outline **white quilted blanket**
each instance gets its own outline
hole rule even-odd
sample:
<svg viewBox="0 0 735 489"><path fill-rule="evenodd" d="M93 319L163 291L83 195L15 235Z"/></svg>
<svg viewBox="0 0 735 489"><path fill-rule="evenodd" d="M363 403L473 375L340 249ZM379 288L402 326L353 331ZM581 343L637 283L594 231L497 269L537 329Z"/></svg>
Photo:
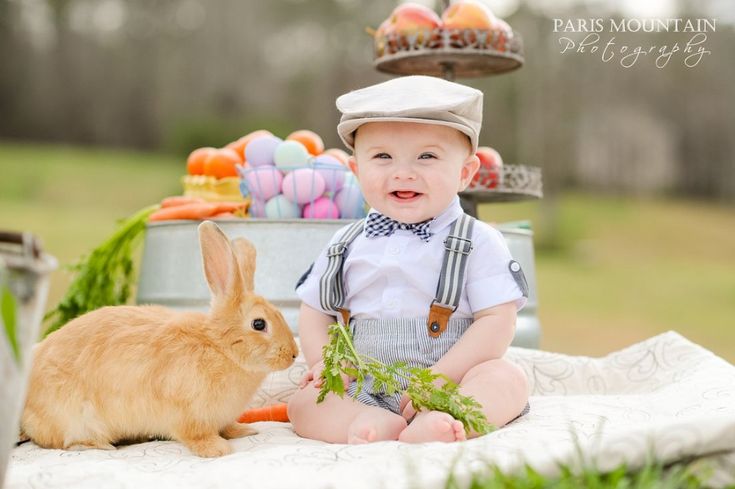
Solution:
<svg viewBox="0 0 735 489"><path fill-rule="evenodd" d="M578 357L512 347L509 356L524 368L532 382L531 414L494 433L464 443L409 445L396 442L384 442L360 446L334 445L298 438L287 423L258 423L259 435L233 441L237 453L218 459L200 459L175 442L152 442L123 447L115 451L68 452L42 449L28 442L13 450L5 488L173 488L317 488L338 487L361 488L443 487L451 470L460 483L492 462L507 471L520 468L527 463L544 474L553 475L559 462L570 464L594 464L601 470L613 468L624 462L637 467L651 454L665 462L697 458L712 467L710 483L721 486L735 481L735 367L676 333L668 332L602 358Z"/></svg>

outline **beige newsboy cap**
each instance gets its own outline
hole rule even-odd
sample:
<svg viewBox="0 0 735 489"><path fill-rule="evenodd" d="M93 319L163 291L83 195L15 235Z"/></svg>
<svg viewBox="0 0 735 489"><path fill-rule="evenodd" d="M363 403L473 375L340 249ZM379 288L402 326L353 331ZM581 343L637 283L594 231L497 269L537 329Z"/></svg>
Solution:
<svg viewBox="0 0 735 489"><path fill-rule="evenodd" d="M409 122L444 125L456 129L469 136L474 153L477 149L482 120L482 109L483 93L476 89L460 84L434 77L417 75L401 77L350 92L337 98L336 104L342 115L337 129L340 137L347 147L354 150L354 133L361 125L371 122Z"/></svg>

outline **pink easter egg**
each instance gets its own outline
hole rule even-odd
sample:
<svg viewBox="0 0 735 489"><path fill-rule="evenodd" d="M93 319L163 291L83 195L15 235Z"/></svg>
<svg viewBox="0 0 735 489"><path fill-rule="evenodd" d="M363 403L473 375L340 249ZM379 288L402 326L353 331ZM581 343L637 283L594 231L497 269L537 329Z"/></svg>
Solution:
<svg viewBox="0 0 735 489"><path fill-rule="evenodd" d="M301 168L288 173L283 180L282 189L284 196L292 202L299 204L304 204L312 202L319 198L325 191L326 184L322 176L310 168Z"/></svg>
<svg viewBox="0 0 735 489"><path fill-rule="evenodd" d="M326 185L326 191L331 192L335 192L341 189L344 184L345 179L345 175L348 170L335 158L329 155L319 155L313 159L312 163L315 170L324 178Z"/></svg>
<svg viewBox="0 0 735 489"><path fill-rule="evenodd" d="M266 217L265 203L257 198L252 198L248 211L249 215L254 218L261 218Z"/></svg>
<svg viewBox="0 0 735 489"><path fill-rule="evenodd" d="M245 171L245 179L250 193L255 197L263 201L266 201L279 193L283 180L283 175L279 170L272 166L262 166L251 168Z"/></svg>
<svg viewBox="0 0 735 489"><path fill-rule="evenodd" d="M336 205L328 197L320 197L313 202L305 205L302 214L304 218L319 219L335 219L339 218L339 210Z"/></svg>

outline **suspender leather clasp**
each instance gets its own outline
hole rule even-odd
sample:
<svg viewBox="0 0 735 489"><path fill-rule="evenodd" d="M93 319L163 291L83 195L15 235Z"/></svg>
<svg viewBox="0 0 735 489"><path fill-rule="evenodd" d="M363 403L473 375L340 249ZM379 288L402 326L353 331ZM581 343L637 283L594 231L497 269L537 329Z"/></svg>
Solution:
<svg viewBox="0 0 735 489"><path fill-rule="evenodd" d="M436 338L440 336L446 329L450 317L456 308L442 305L434 301L431 306L427 323L428 333L431 337Z"/></svg>
<svg viewBox="0 0 735 489"><path fill-rule="evenodd" d="M472 243L470 239L463 238L456 236L449 235L444 241L444 245L446 250L453 252L460 253L464 255L469 255L473 248Z"/></svg>
<svg viewBox="0 0 735 489"><path fill-rule="evenodd" d="M342 308L338 308L336 311L340 313L342 317L343 323L342 323L344 327L349 329L350 316L350 312L349 309Z"/></svg>

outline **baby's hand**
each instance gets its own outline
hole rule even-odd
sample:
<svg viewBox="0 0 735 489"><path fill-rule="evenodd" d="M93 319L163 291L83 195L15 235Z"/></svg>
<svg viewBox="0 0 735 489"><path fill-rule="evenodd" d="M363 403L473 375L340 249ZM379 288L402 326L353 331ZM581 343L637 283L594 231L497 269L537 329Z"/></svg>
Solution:
<svg viewBox="0 0 735 489"><path fill-rule="evenodd" d="M315 388L321 388L324 381L321 376L324 366L323 360L321 360L313 365L311 369L307 370L303 376L299 384L299 388L302 389L308 385L312 380ZM345 375L342 375L342 379L346 390L349 385L351 379Z"/></svg>

